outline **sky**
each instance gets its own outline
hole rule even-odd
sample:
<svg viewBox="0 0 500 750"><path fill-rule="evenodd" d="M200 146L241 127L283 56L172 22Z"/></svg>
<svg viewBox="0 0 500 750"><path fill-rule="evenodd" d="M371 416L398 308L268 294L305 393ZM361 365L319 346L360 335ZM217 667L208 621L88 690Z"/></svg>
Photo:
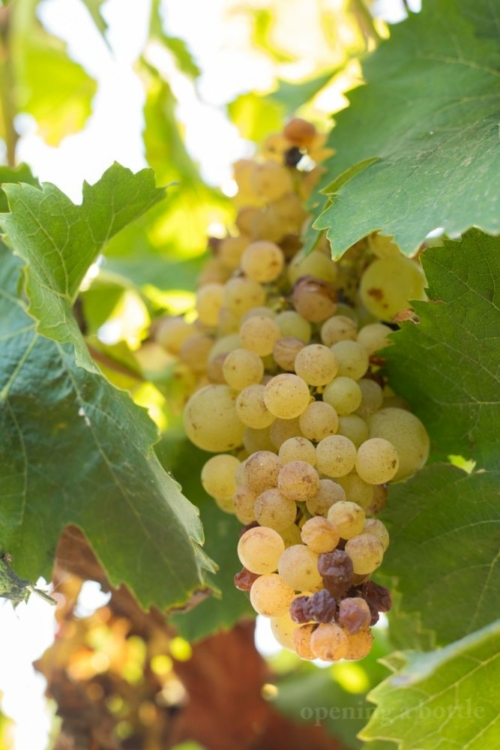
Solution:
<svg viewBox="0 0 500 750"><path fill-rule="evenodd" d="M109 27L108 48L79 0L46 0L41 4L39 16L48 30L67 41L69 54L98 81L98 91L93 104L93 112L83 132L65 139L57 150L47 146L36 133L36 129L29 117L20 116L16 124L21 134L18 155L20 161L27 161L41 180L54 182L76 202L80 199L83 179L93 184L114 160L136 171L146 166L141 138L144 95L142 84L133 70L133 63L145 44L150 3L133 0L108 0L103 9ZM223 57L214 53L220 35L224 0L166 0L167 33L186 39L202 70L198 95L186 79L172 71L171 85L179 103L177 115L185 124L187 146L201 167L203 177L211 184L224 186L230 178L232 162L248 154L249 145L228 120L223 105L246 90L271 88L274 74L266 65L243 59L236 46ZM52 717L43 697L44 679L33 671L32 663L52 642L56 628L53 608L33 595L28 603L20 605L15 613L9 602L0 603L0 688L3 710L16 721L15 750L45 750ZM84 587L79 604L82 617L105 602L97 584L90 581ZM374 7L379 17L396 23L404 17L402 0L378 0ZM264 655L270 655L276 649L265 623L259 623L256 644ZM419 10L420 0L408 3L413 10ZM207 150L207 133L211 146Z"/></svg>

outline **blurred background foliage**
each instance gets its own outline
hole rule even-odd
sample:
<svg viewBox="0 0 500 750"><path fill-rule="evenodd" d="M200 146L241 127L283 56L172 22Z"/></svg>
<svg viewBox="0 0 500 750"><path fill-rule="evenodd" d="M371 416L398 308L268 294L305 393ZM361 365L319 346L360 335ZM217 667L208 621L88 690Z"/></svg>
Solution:
<svg viewBox="0 0 500 750"><path fill-rule="evenodd" d="M370 3L364 0L227 0L204 4L191 0L151 0L144 42L136 45L131 64L142 89L142 160L155 170L158 185L168 185L167 198L109 243L106 254L87 274L75 312L93 355L113 384L129 390L165 433L157 453L183 486L187 497L200 507L207 538L207 551L222 565L218 582L224 598L207 600L190 613L176 615L166 628L159 613L144 615L124 592L114 593L110 602L83 617L77 607L85 576L107 588L104 575L86 547L79 575L74 572L74 545L60 554L58 576L66 604L58 613L58 639L37 665L49 682L48 693L57 700L62 723L53 740L52 747L159 748L226 747L204 707L207 702L215 716L226 700L233 711L222 715L229 748L237 747L252 721L261 721L254 748L277 747L274 732L288 739L287 747L354 748L362 746L355 736L368 717L367 693L387 671L376 661L388 651L383 630L378 633L377 646L361 664L341 664L323 669L282 651L264 662L253 645L253 626L207 638L251 613L245 596L233 589L232 578L238 568L234 540L237 532L234 519L219 512L204 493L193 467L200 465L199 451L183 442L177 429L185 389L169 358L147 341L152 321L164 312L190 314L198 272L209 253L206 236L222 237L234 232L234 211L230 199L235 190L223 141L206 113L217 106L227 119L241 157L250 156L263 136L279 129L291 113L308 118L324 131L331 126L331 114L345 106L343 92L360 83L360 59L389 33L387 25L370 14ZM97 37L90 38L87 64L71 54L71 46L52 32L47 6L64 11L62 3L16 0L0 8L0 130L5 165L17 167L33 138L58 148L89 128L100 92L90 64ZM72 7L84 5L109 56L118 53L113 28L112 0L76 0L68 4L66 24L73 25ZM302 734L295 722L311 718L302 710L311 705L350 709L349 721L339 721L330 716ZM202 28L199 50L169 31L170 13ZM220 179L209 178L202 158L186 145L193 117L209 162L220 165ZM229 700L240 681L247 680L247 707ZM12 747L7 719L0 717L0 750ZM25 166L19 166L19 180L36 184L37 164L32 164L34 177ZM208 12L202 6L211 6L212 26L203 28ZM84 718L87 745L78 743ZM80 179L71 162L66 169ZM126 100L129 92L124 88L118 95ZM90 164L96 154L84 152ZM213 693L221 694L213 706Z"/></svg>

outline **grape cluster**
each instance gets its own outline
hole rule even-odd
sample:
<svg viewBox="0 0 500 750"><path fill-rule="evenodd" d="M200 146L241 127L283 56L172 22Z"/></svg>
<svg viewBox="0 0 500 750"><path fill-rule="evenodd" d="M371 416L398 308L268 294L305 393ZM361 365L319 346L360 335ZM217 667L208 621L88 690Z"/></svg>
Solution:
<svg viewBox="0 0 500 750"><path fill-rule="evenodd" d="M388 482L405 479L423 467L430 447L425 428L388 386L380 372L379 350L389 345L390 317L412 299L423 295L423 276L417 261L405 259L388 239L375 236L353 248L340 263L333 262L324 237L307 257L300 253L300 236L308 217L303 205L321 173L321 160L331 154L324 148L325 138L310 124L296 117L279 133L268 137L256 159L236 162L236 233L211 243L215 254L202 271L196 301L197 320L191 324L180 318L165 319L155 328L158 342L193 372L193 391L184 410L186 436L199 448L217 454L207 461L200 476L204 488L222 510L234 514L245 527L237 550L243 569L235 578L236 587L248 592L255 611L269 618L277 641L306 659L360 659L369 652L372 641L371 627L390 606L390 592L369 580L381 564L390 539L386 527L374 515L384 506Z"/></svg>

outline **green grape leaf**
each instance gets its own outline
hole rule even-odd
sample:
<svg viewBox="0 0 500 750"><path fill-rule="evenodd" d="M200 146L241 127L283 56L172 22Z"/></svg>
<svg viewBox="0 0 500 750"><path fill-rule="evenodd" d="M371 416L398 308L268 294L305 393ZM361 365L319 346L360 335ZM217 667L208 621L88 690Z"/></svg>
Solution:
<svg viewBox="0 0 500 750"><path fill-rule="evenodd" d="M420 324L402 323L402 330L392 336L393 345L384 352L389 379L399 394L409 401L429 432L433 448L444 457L453 454L476 460L480 468L499 468L500 435L498 429L500 416L500 238L493 238L471 229L460 242L448 241L441 247L427 248L422 260L428 283L429 302L412 302L413 306L420 319Z"/></svg>
<svg viewBox="0 0 500 750"><path fill-rule="evenodd" d="M377 707L370 721L360 734L361 738L368 742L367 750L372 748L371 740L378 742L396 742L398 750L442 750L454 748L481 750L500 746L500 724L498 710L498 685L500 681L500 621L496 622L442 649L426 654L406 652L396 655L399 661L404 658L403 665L369 694L369 699L376 703Z"/></svg>
<svg viewBox="0 0 500 750"><path fill-rule="evenodd" d="M186 440L184 435L174 431L168 431L157 448L160 459L176 477L191 500L198 507L206 536L206 553L217 563L219 570L213 582L219 593L200 602L193 610L180 614L175 614L170 618L182 636L191 641L198 640L216 632L229 629L242 617L254 617L255 613L249 602L248 595L236 589L234 585L234 576L242 567L236 552L241 526L235 517L220 510L212 498L205 493L200 480L201 470L210 455L198 449Z"/></svg>
<svg viewBox="0 0 500 750"><path fill-rule="evenodd" d="M83 343L71 310L81 283L89 267L103 250L110 238L164 197L164 189L156 188L152 170L145 169L135 174L115 163L104 174L98 182L91 186L84 182L82 205L75 205L54 185L46 182L41 189L27 185L5 185L3 189L9 201L10 212L0 216L2 226L15 253L25 261L26 290L30 301L29 313L38 321L38 332L62 343L73 342L76 347L78 362L90 367Z"/></svg>
<svg viewBox="0 0 500 750"><path fill-rule="evenodd" d="M73 345L45 338L35 331L35 321L27 315L23 301L17 296L21 269L19 260L3 247L0 268L0 435L0 475L2 479L2 505L0 509L0 549L13 555L19 575L33 581L43 574L48 580L59 536L66 525L72 524L83 530L113 585L126 584L144 608L154 604L161 609L184 605L196 591L210 587L206 572L215 570L212 562L202 550L203 534L197 509L183 497L179 484L163 470L153 449L158 433L145 410L135 405L126 392L115 389L95 368L94 372L76 365Z"/></svg>
<svg viewBox="0 0 500 750"><path fill-rule="evenodd" d="M101 34L105 42L107 43L106 32L108 28L108 25L102 15L102 7L107 0L83 0L85 5L97 28Z"/></svg>
<svg viewBox="0 0 500 750"><path fill-rule="evenodd" d="M500 116L500 6L487 0L424 0L422 12L393 27L390 38L366 60L363 68L366 84L349 94L350 107L339 114L329 142L337 155L327 163L328 171L323 184L331 202L315 221L315 229L327 229L334 257L339 258L347 248L374 230L392 236L406 254L413 254L430 231L442 226L448 235L462 233L474 225L493 235L500 231L498 176L500 165L500 150L498 146L498 124Z"/></svg>
<svg viewBox="0 0 500 750"><path fill-rule="evenodd" d="M419 618L419 629L433 631L437 644L442 645L458 639L492 622L500 610L500 508L498 497L499 472L484 471L470 474L450 465L435 464L425 468L409 481L393 485L390 489L388 503L380 518L389 525L391 543L384 557L382 573L397 580L396 588L401 596L398 612ZM417 645L417 634L410 631L406 634L406 646Z"/></svg>
<svg viewBox="0 0 500 750"><path fill-rule="evenodd" d="M0 185L7 183L25 183L36 187L40 187L38 179L33 175L29 166L25 164L21 164L15 167L0 166ZM9 211L7 197L2 187L0 190L0 214Z"/></svg>
<svg viewBox="0 0 500 750"><path fill-rule="evenodd" d="M97 90L97 84L81 67L68 56L66 44L56 37L46 32L36 17L37 0L27 0L24 2L12 3L11 29L10 33L12 56L12 73L15 83L13 94L13 105L16 112L26 112L33 116L37 122L40 134L49 145L57 147L65 137L81 130L91 112L91 102Z"/></svg>

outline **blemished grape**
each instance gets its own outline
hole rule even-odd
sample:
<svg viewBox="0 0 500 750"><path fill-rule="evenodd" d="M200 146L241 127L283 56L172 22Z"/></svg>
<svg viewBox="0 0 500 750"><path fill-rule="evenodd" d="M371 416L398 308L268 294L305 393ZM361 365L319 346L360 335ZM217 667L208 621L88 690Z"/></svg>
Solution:
<svg viewBox="0 0 500 750"><path fill-rule="evenodd" d="M337 602L327 589L322 589L322 590L311 595L308 599L305 609L309 615L309 619L319 623L328 623L334 621L337 610Z"/></svg>
<svg viewBox="0 0 500 750"><path fill-rule="evenodd" d="M362 508L350 501L346 501L336 503L329 509L327 517L329 521L338 531L342 539L350 540L363 532L365 520L365 514Z"/></svg>
<svg viewBox="0 0 500 750"><path fill-rule="evenodd" d="M428 457L430 445L429 438L424 426L416 416L406 410L398 408L383 408L371 416L369 422L370 438L382 438L390 442L395 448L399 457L399 468L393 478L394 481L402 480L412 475L424 465Z"/></svg>
<svg viewBox="0 0 500 750"><path fill-rule="evenodd" d="M251 385L258 384L262 378L264 373L264 366L260 357L253 352L246 349L235 349L227 354L224 361L223 368L223 373L225 380L230 387L236 390L242 390Z"/></svg>
<svg viewBox="0 0 500 750"><path fill-rule="evenodd" d="M257 497L256 493L244 484L240 484L235 491L232 499L234 512L239 521L244 524L249 524L256 520L255 516L254 507Z"/></svg>
<svg viewBox="0 0 500 750"><path fill-rule="evenodd" d="M282 467L281 461L276 454L270 451L263 450L254 453L246 459L243 471L244 482L250 489L259 494L270 488L277 486L279 473Z"/></svg>
<svg viewBox="0 0 500 750"><path fill-rule="evenodd" d="M349 414L344 416L339 417L339 422L337 432L338 434L348 438L352 441L357 448L369 438L369 431L367 423L358 415L354 414Z"/></svg>
<svg viewBox="0 0 500 750"><path fill-rule="evenodd" d="M293 303L297 312L307 320L314 323L318 323L322 322L334 314L337 306L337 293L334 287L326 281L311 277L302 277L296 283L293 290Z"/></svg>
<svg viewBox="0 0 500 750"><path fill-rule="evenodd" d="M304 380L293 374L285 373L274 377L269 381L265 387L264 397L265 403L269 411L277 417L283 419L291 419L299 416L306 408L310 400L310 395L308 387Z"/></svg>
<svg viewBox="0 0 500 750"><path fill-rule="evenodd" d="M301 339L290 337L281 337L276 342L273 348L273 357L277 365L287 372L293 372L295 369L295 359L299 352L304 348L305 344Z"/></svg>
<svg viewBox="0 0 500 750"><path fill-rule="evenodd" d="M307 624L296 626L294 632L293 630L292 639L293 647L299 657L305 660L314 660L316 657L311 648L311 637L318 625L314 624Z"/></svg>
<svg viewBox="0 0 500 750"><path fill-rule="evenodd" d="M354 467L356 459L356 449L353 443L349 439L339 435L334 435L325 438L319 442L316 448L317 458L317 468L319 472L334 478L343 476L348 474Z"/></svg>
<svg viewBox="0 0 500 750"><path fill-rule="evenodd" d="M207 461L203 467L201 474L201 482L206 492L211 496L220 500L227 500L233 497L236 490L235 475L240 463L236 457L226 454L222 454L213 457Z"/></svg>
<svg viewBox="0 0 500 750"><path fill-rule="evenodd" d="M279 617L287 614L295 594L292 588L286 585L278 574L272 573L271 574L261 575L253 584L250 590L250 601L254 609L257 613L266 617Z"/></svg>
<svg viewBox="0 0 500 750"><path fill-rule="evenodd" d="M309 146L314 139L317 133L315 126L302 118L294 117L286 124L283 130L283 134L292 144L303 148Z"/></svg>
<svg viewBox="0 0 500 750"><path fill-rule="evenodd" d="M260 525L280 531L284 530L294 522L296 515L296 505L294 501L286 496L276 488L272 488L265 491L258 496L255 502L254 509L255 518Z"/></svg>
<svg viewBox="0 0 500 750"><path fill-rule="evenodd" d="M296 502L304 501L316 495L319 489L319 476L315 468L305 461L295 460L284 465L281 469L278 476L278 486L281 492Z"/></svg>
<svg viewBox="0 0 500 750"><path fill-rule="evenodd" d="M236 412L238 417L244 425L256 429L263 429L269 427L275 421L275 416L267 409L264 399L264 394L265 386L260 384L254 384L243 389L238 395L236 402Z"/></svg>
<svg viewBox="0 0 500 750"><path fill-rule="evenodd" d="M348 642L347 635L340 626L334 623L328 623L319 625L312 635L310 645L312 651L316 658L319 658L325 661L337 661L345 657L348 651Z"/></svg>
<svg viewBox="0 0 500 750"><path fill-rule="evenodd" d="M234 584L237 589L242 591L249 592L254 581L258 578L258 574L252 573L245 568L242 568L242 570L234 576Z"/></svg>
<svg viewBox="0 0 500 750"><path fill-rule="evenodd" d="M301 340L306 344L310 341L312 332L311 324L301 315L295 311L289 310L288 311L284 311L276 315L275 321L280 329L281 337L288 337L297 338Z"/></svg>
<svg viewBox="0 0 500 750"><path fill-rule="evenodd" d="M279 448L279 457L283 465L284 465L293 461L304 461L314 466L316 463L316 450L313 444L307 439L303 437L294 437L285 441Z"/></svg>
<svg viewBox="0 0 500 750"><path fill-rule="evenodd" d="M337 502L346 501L346 493L341 485L329 479L320 479L319 488L317 494L306 501L306 506L309 512L313 515L326 517L330 507Z"/></svg>
<svg viewBox="0 0 500 750"><path fill-rule="evenodd" d="M425 276L417 262L400 255L400 257L377 259L366 269L361 279L360 288L361 301L368 311L381 320L389 321L399 311L411 307L411 300L426 300L425 290Z"/></svg>
<svg viewBox="0 0 500 750"><path fill-rule="evenodd" d="M302 542L308 546L313 552L322 553L332 551L337 545L340 538L338 530L325 518L320 516L316 516L306 521L301 530L301 534Z"/></svg>
<svg viewBox="0 0 500 750"><path fill-rule="evenodd" d="M392 341L388 337L392 332L390 327L382 323L372 323L361 328L357 336L357 340L367 351L369 355L373 354L386 347L391 345Z"/></svg>
<svg viewBox="0 0 500 750"><path fill-rule="evenodd" d="M322 580L318 570L318 555L311 550L306 545L300 544L289 546L282 554L278 564L278 571L282 579L292 588L298 591L315 591L322 589Z"/></svg>
<svg viewBox="0 0 500 750"><path fill-rule="evenodd" d="M339 608L338 622L350 635L354 634L361 630L365 630L369 628L371 621L371 612L369 607L365 600L359 597L350 597L340 601Z"/></svg>
<svg viewBox="0 0 500 750"><path fill-rule="evenodd" d="M224 287L222 283L208 283L199 288L196 294L196 306L199 321L205 326L210 327L217 326L219 313L223 303Z"/></svg>
<svg viewBox="0 0 500 750"><path fill-rule="evenodd" d="M280 335L280 330L276 322L266 316L257 315L250 318L245 321L240 328L240 338L243 347L257 354L262 357L272 353L274 346Z"/></svg>
<svg viewBox="0 0 500 750"><path fill-rule="evenodd" d="M372 581L367 581L361 588L362 596L367 602L371 610L372 614L382 612L389 612L392 606L392 600L390 592L388 589Z"/></svg>
<svg viewBox="0 0 500 750"><path fill-rule="evenodd" d="M276 530L264 527L256 527L248 530L240 538L237 551L240 562L246 569L253 573L260 574L266 574L271 573L277 570L279 561L285 549L283 540Z"/></svg>
<svg viewBox="0 0 500 750"><path fill-rule="evenodd" d="M363 443L358 449L356 461L356 470L359 476L366 482L372 484L382 484L388 482L393 479L397 472L399 464L399 458L398 453L392 443L382 438L371 438Z"/></svg>
<svg viewBox="0 0 500 750"><path fill-rule="evenodd" d="M356 381L362 378L368 370L369 362L368 354L365 348L356 341L346 340L342 340L333 345L331 349L338 364L338 375L341 376L349 377Z"/></svg>
<svg viewBox="0 0 500 750"><path fill-rule="evenodd" d="M297 437L302 436L299 420L298 418L288 419L275 419L275 420L270 427L269 432L272 444L277 451L285 441L292 437Z"/></svg>
<svg viewBox="0 0 500 750"><path fill-rule="evenodd" d="M339 418L335 409L329 403L322 401L313 401L307 407L303 413L299 416L299 422L301 430L305 437L316 442L320 441L328 436L336 434L339 424ZM366 430L368 436L368 428Z"/></svg>
<svg viewBox="0 0 500 750"><path fill-rule="evenodd" d="M310 596L300 595L293 600L290 609L290 616L294 623L300 624L304 624L310 621L309 608L308 607Z"/></svg>
<svg viewBox="0 0 500 750"><path fill-rule="evenodd" d="M325 385L331 381L337 373L338 367L335 357L331 350L327 347L319 344L311 344L301 349L295 359L295 373L310 385L318 386Z"/></svg>
<svg viewBox="0 0 500 750"><path fill-rule="evenodd" d="M384 547L381 541L370 533L362 533L348 540L345 547L345 551L349 556L353 563L354 573L360 575L367 575L373 572L382 563L384 551Z"/></svg>
<svg viewBox="0 0 500 750"><path fill-rule="evenodd" d="M195 392L187 402L184 412L184 425L187 436L196 446L206 451L215 453L233 450L242 444L244 427L237 416L235 404L236 395L227 385L209 385Z"/></svg>
<svg viewBox="0 0 500 750"><path fill-rule="evenodd" d="M241 258L241 267L248 278L260 283L268 283L275 280L280 274L284 266L284 256L280 247L272 242L262 240L262 241L253 242L246 247Z"/></svg>
<svg viewBox="0 0 500 750"><path fill-rule="evenodd" d="M262 286L256 282L250 279L242 277L237 277L229 280L224 287L224 306L228 308L240 317L249 310L254 307L263 305L266 298L266 294Z"/></svg>
<svg viewBox="0 0 500 750"><path fill-rule="evenodd" d="M354 634L347 634L347 650L343 658L353 661L361 660L369 654L374 640L372 632L368 629L364 630L361 630Z"/></svg>
<svg viewBox="0 0 500 750"><path fill-rule="evenodd" d="M361 404L362 398L362 392L357 382L350 377L342 376L338 376L327 385L323 393L323 401L331 405L335 410L339 416L345 416L357 410Z"/></svg>
<svg viewBox="0 0 500 750"><path fill-rule="evenodd" d="M355 341L357 337L357 327L355 321L348 317L341 315L335 315L324 322L321 328L321 340L324 345L330 347L342 340L351 340Z"/></svg>
<svg viewBox="0 0 500 750"><path fill-rule="evenodd" d="M335 551L320 554L318 558L318 570L327 589L334 597L341 597L346 594L352 583L354 573L353 568L353 563L345 551L336 549Z"/></svg>
<svg viewBox="0 0 500 750"><path fill-rule="evenodd" d="M298 279L305 276L310 276L321 279L333 284L336 280L338 275L338 271L337 267L333 261L317 250L313 250L306 258L300 252L293 258L288 268L288 274L291 284L295 284Z"/></svg>
<svg viewBox="0 0 500 750"><path fill-rule="evenodd" d="M366 511L372 505L374 494L374 486L361 479L356 472L352 472L344 477L337 478L337 482L342 486L345 492L347 500L355 503Z"/></svg>
<svg viewBox="0 0 500 750"><path fill-rule="evenodd" d="M364 532L368 533L376 537L382 544L384 548L384 552L388 548L390 540L389 534L387 529L381 521L377 519L368 519L365 521Z"/></svg>
<svg viewBox="0 0 500 750"><path fill-rule="evenodd" d="M382 388L374 380L363 378L357 381L362 393L362 400L360 405L356 411L357 414L366 420L372 413L381 408L384 398Z"/></svg>

